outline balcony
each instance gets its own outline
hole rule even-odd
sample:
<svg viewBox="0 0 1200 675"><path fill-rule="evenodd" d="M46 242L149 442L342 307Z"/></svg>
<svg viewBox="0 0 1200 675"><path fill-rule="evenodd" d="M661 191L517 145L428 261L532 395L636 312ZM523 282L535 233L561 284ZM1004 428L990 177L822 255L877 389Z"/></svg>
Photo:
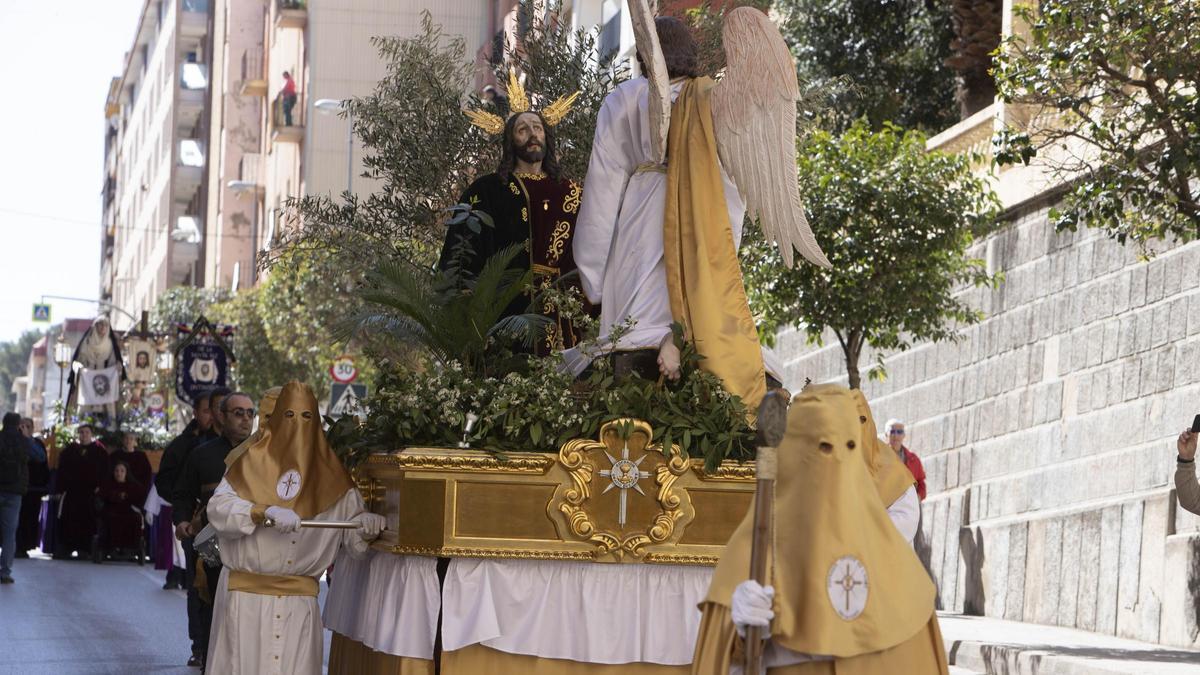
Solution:
<svg viewBox="0 0 1200 675"><path fill-rule="evenodd" d="M203 168L205 164L205 158L204 147L201 141L194 139L186 139L179 142L175 180L175 195L185 195L193 193L200 186L203 176Z"/></svg>
<svg viewBox="0 0 1200 675"><path fill-rule="evenodd" d="M938 151L949 154L970 154L973 167L977 172L985 173L990 169L992 161L992 139L996 118L1000 104L993 104L975 113L946 130L928 139L926 145L928 151Z"/></svg>
<svg viewBox="0 0 1200 675"><path fill-rule="evenodd" d="M257 194L261 194L264 189L265 184L264 167L264 160L263 155L256 153L248 153L243 154L239 162L239 181L246 190L252 185Z"/></svg>
<svg viewBox="0 0 1200 675"><path fill-rule="evenodd" d="M173 283L177 284L188 283L194 279L195 264L199 261L202 241L201 222L199 217L192 215L184 215L177 218L170 235L171 246L170 265L170 271Z"/></svg>
<svg viewBox="0 0 1200 675"><path fill-rule="evenodd" d="M286 105L282 93L275 97L271 107L272 135L272 141L279 143L300 143L303 139L304 133L303 116L305 108L302 96L298 96L290 101L290 105Z"/></svg>
<svg viewBox="0 0 1200 675"><path fill-rule="evenodd" d="M268 90L268 86L262 51L258 49L252 50L248 49L243 52L241 60L241 81L239 93L244 96L257 96L266 97Z"/></svg>
<svg viewBox="0 0 1200 675"><path fill-rule="evenodd" d="M279 28L293 28L302 29L306 26L307 18L307 4L306 0L276 0L275 25Z"/></svg>
<svg viewBox="0 0 1200 675"><path fill-rule="evenodd" d="M209 23L210 0L181 0L180 35L191 38L202 38L207 35Z"/></svg>
<svg viewBox="0 0 1200 675"><path fill-rule="evenodd" d="M208 79L208 65L190 62L181 64L179 74L179 126L184 127L190 127L198 122L206 106Z"/></svg>

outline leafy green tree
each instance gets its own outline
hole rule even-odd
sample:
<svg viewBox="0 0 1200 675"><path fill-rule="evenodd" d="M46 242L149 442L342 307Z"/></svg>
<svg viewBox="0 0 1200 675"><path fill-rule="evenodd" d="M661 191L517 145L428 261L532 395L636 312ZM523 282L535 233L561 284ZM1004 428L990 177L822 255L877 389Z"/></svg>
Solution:
<svg viewBox="0 0 1200 675"><path fill-rule="evenodd" d="M945 62L952 56L951 45L953 34L949 3L906 0L887 2L864 2L860 0L776 0L772 7L783 19L782 29L797 58L799 79L810 86L828 87L845 81L848 85L835 94L831 105L823 112L826 127L841 131L863 116L867 118L872 129L880 129L886 121L935 133L959 121L955 98L955 73Z"/></svg>
<svg viewBox="0 0 1200 675"><path fill-rule="evenodd" d="M1000 278L987 274L983 260L966 257L975 232L985 229L993 222L999 205L986 182L972 172L969 157L926 152L924 135L888 124L874 133L866 121L858 121L841 136L816 131L805 140L799 153L799 176L812 227L834 268L828 271L805 263L792 270L784 267L775 248L767 244L756 227L748 230L741 256L748 294L763 335L772 336L777 327L790 324L805 332L809 340L819 343L826 330L833 332L842 347L851 388L860 386L859 358L868 344L878 353L906 349L916 341L956 340L960 326L977 322L981 316L956 294L966 286L994 285ZM870 375L881 377L885 374L881 355Z"/></svg>
<svg viewBox="0 0 1200 675"><path fill-rule="evenodd" d="M169 289L159 297L150 313L150 328L152 332L165 334L171 338L175 337L177 324L191 325L202 315L209 315L212 307L230 297L229 291L222 288L201 288L190 286L177 286Z"/></svg>
<svg viewBox="0 0 1200 675"><path fill-rule="evenodd" d="M16 340L0 343L0 396L3 396L3 409L7 411L13 410L16 400L12 387L16 379L27 373L30 354L33 345L42 337L43 333L39 330L26 331Z"/></svg>
<svg viewBox="0 0 1200 675"><path fill-rule="evenodd" d="M233 325L237 329L231 343L237 361L232 373L232 384L256 397L267 389L294 379L308 383L321 398L329 391L328 366L346 347L333 339L330 327L356 307L345 273L339 273L339 264L329 255L317 252L297 251L278 260L260 285L231 294L227 290L176 286L162 295L151 313L151 328L174 338L176 323L192 324L201 314L214 323ZM173 389L171 382L163 381L159 385Z"/></svg>
<svg viewBox="0 0 1200 675"><path fill-rule="evenodd" d="M347 268L345 260L328 251L298 249L289 253L271 267L269 276L254 289L254 313L247 316L247 327L265 337L266 345L249 346L250 335L244 335L238 340L243 350L271 348L273 354L263 351L261 360L244 364L248 377L253 377L258 386L265 388L296 379L308 383L321 398L328 392L330 380L327 370L335 357L347 350L347 345L335 338L335 328L362 307L354 293L360 279L358 270ZM252 375L248 372L253 365L258 370Z"/></svg>
<svg viewBox="0 0 1200 675"><path fill-rule="evenodd" d="M291 362L273 346L264 328L259 309L260 294L257 287L240 291L230 299L214 307L212 313L213 320L236 326L235 351L237 362L232 374L234 385L257 400L265 390L291 379L307 379L301 375L302 367Z"/></svg>
<svg viewBox="0 0 1200 675"><path fill-rule="evenodd" d="M1200 2L1172 0L1046 0L1037 11L1021 6L1015 10L1028 27L1005 41L997 66L998 91L1007 103L1020 105L1022 116L1033 121L1026 127L1010 127L998 136L1001 163L1029 162L1034 156L1068 186L1063 202L1051 215L1057 228L1073 230L1081 226L1100 228L1121 242L1132 241L1144 247L1151 240L1172 235L1188 240L1200 235L1200 29Z"/></svg>

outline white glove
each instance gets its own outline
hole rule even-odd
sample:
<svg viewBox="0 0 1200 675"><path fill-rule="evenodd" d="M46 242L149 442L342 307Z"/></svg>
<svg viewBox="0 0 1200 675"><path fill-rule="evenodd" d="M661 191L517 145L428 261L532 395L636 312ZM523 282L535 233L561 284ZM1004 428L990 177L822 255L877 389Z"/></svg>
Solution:
<svg viewBox="0 0 1200 675"><path fill-rule="evenodd" d="M295 532L299 529L301 518L292 510L276 506L269 506L265 512L265 516L274 522L274 527L278 532L286 534Z"/></svg>
<svg viewBox="0 0 1200 675"><path fill-rule="evenodd" d="M772 586L763 586L752 580L748 580L741 583L736 587L732 597L731 610L732 618L739 636L745 638L747 626L761 627L767 627L775 615L773 611L773 599L775 591Z"/></svg>
<svg viewBox="0 0 1200 675"><path fill-rule="evenodd" d="M362 513L352 519L360 524L359 533L364 540L372 540L378 537L383 530L386 529L386 519L384 516L372 513Z"/></svg>

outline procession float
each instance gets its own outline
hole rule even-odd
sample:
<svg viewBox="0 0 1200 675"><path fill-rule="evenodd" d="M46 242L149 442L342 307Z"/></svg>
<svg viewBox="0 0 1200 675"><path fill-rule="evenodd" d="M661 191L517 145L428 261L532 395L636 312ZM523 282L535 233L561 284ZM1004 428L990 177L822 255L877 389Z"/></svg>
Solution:
<svg viewBox="0 0 1200 675"><path fill-rule="evenodd" d="M365 560L343 555L337 562L324 612L325 626L333 631L330 673L686 673L712 571L734 530L755 500L754 453L757 404L782 378L754 333L735 253L744 213L756 219L790 264L795 252L813 263L828 266L804 219L795 180L796 69L779 33L763 13L747 7L712 17L719 58L698 60L677 77L676 45L661 43L647 1L630 2L644 78L628 79L628 66L597 57L594 36L573 32L522 3L532 13L520 43L496 66L496 86L483 99L472 82L461 44L427 23L424 36L380 41L381 52L393 58L376 94L356 102L356 131L368 141L382 137L371 114L387 111L393 130L443 107L451 111L426 155L389 162L382 150L366 163L386 185L385 196L344 207L315 201L300 205L310 226L307 234L369 262L346 335L376 358L375 389L360 416L345 415L329 431L370 508L388 518L388 530ZM616 138L617 115L632 114L648 142L631 150L622 176L600 158L610 152L592 145ZM670 312L667 324L648 314L616 316L622 293L647 293ZM654 237L629 246L595 223L647 228ZM381 230L371 208L436 226ZM639 199L649 206L641 220L630 220L628 205ZM506 228L529 233L524 243L504 240ZM414 84L405 68L419 67L430 76ZM638 268L651 286L628 289ZM615 200L603 198L607 182L623 193ZM616 262L599 261L589 251L609 252Z"/></svg>

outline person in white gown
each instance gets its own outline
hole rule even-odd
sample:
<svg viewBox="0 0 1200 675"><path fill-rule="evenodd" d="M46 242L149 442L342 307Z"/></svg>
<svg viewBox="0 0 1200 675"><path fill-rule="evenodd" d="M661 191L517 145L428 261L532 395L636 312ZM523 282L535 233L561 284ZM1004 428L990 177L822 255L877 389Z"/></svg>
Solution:
<svg viewBox="0 0 1200 675"><path fill-rule="evenodd" d="M369 543L384 529L385 517L368 512L348 473L326 443L316 399L309 387L294 381L283 387L269 422L257 441L231 465L208 505L209 521L217 531L223 568L217 592L206 670L225 675L320 674L323 660L323 634L318 602L319 579L343 546L354 556L365 555ZM300 520L358 521L358 529L300 528Z"/></svg>

